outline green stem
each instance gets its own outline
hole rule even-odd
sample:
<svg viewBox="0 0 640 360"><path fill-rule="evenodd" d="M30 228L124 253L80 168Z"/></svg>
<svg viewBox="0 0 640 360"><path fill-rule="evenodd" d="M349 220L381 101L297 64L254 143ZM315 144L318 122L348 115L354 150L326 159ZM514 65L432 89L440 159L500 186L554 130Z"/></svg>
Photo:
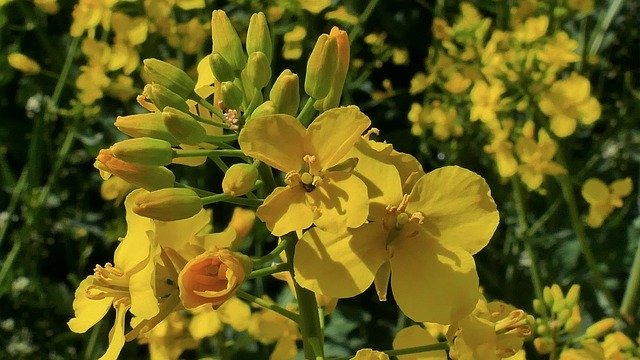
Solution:
<svg viewBox="0 0 640 360"><path fill-rule="evenodd" d="M380 0L371 0L368 4L364 10L360 15L358 19L358 23L354 26L349 35L349 39L351 43L354 43L357 38L361 35L364 24L370 16L375 8L378 4Z"/></svg>
<svg viewBox="0 0 640 360"><path fill-rule="evenodd" d="M297 119L306 127L311 123L313 119L313 115L315 111L314 106L315 101L316 100L311 97L309 97L300 113L298 114Z"/></svg>
<svg viewBox="0 0 640 360"><path fill-rule="evenodd" d="M293 239L290 237L284 237L277 246L276 248L269 253L257 259L253 259L254 266L258 266L262 264L270 262L275 259L279 257L281 253L285 250L289 243Z"/></svg>
<svg viewBox="0 0 640 360"><path fill-rule="evenodd" d="M289 271L291 265L288 263L281 263L276 265L252 271L247 277L247 279L251 279L268 276L280 272Z"/></svg>
<svg viewBox="0 0 640 360"><path fill-rule="evenodd" d="M612 0L609 4L607 11L603 17L601 17L596 26L596 30L591 43L589 47L589 55L596 55L599 51L606 33L612 21L618 13L622 7L623 0Z"/></svg>
<svg viewBox="0 0 640 360"><path fill-rule="evenodd" d="M255 296L243 291L240 290L236 291L236 296L242 299L249 301L258 305L264 308L275 312L297 323L301 322L300 321L300 316L297 314L281 307L275 303Z"/></svg>
<svg viewBox="0 0 640 360"><path fill-rule="evenodd" d="M72 39L64 64L57 82L52 95L51 102L55 108L57 105L59 100L63 89L70 71L74 56L81 39L80 36Z"/></svg>
<svg viewBox="0 0 640 360"><path fill-rule="evenodd" d="M235 134L219 135L209 135L206 137L206 141L209 142L232 142L237 140L238 138L238 134L234 133Z"/></svg>
<svg viewBox="0 0 640 360"><path fill-rule="evenodd" d="M515 235L524 243L526 251L530 259L530 263L531 277L537 299L543 299L543 294L542 283L535 250L531 243L531 239L528 235L528 225L526 217L526 208L522 194L522 189L519 178L514 175L511 179L518 218L518 227Z"/></svg>
<svg viewBox="0 0 640 360"><path fill-rule="evenodd" d="M240 150L218 150L220 149L211 150L199 149L193 150L173 149L173 157L192 157L207 156L226 157L245 157L244 153Z"/></svg>
<svg viewBox="0 0 640 360"><path fill-rule="evenodd" d="M582 254L588 267L596 288L603 293L611 310L615 316L620 316L620 311L616 301L612 293L606 286L604 278L599 269L592 250L581 218L580 217L575 197L569 177L565 174L556 177L560 185L564 199L567 204L572 225L581 248ZM566 168L563 156L559 156L562 165Z"/></svg>
<svg viewBox="0 0 640 360"><path fill-rule="evenodd" d="M225 202L233 204L249 206L253 207L257 207L261 205L264 201L264 199L250 199L237 197L233 197L232 195L221 193L223 194L217 194L209 196L203 197L201 199L204 205L207 205L220 202Z"/></svg>
<svg viewBox="0 0 640 360"><path fill-rule="evenodd" d="M636 251L634 259L623 297L620 311L622 316L628 323L635 323L635 317L638 311L640 300L640 244L636 249Z"/></svg>
<svg viewBox="0 0 640 360"><path fill-rule="evenodd" d="M1 246L7 233L8 228L11 223L11 220L17 208L18 203L26 187L28 175L28 168L26 165L12 192L8 207L7 207L5 219L3 223L0 227L0 244Z"/></svg>
<svg viewBox="0 0 640 360"><path fill-rule="evenodd" d="M196 103L202 106L208 110L221 121L224 122L224 115L220 109L211 104L206 100L201 97L194 92L193 92L191 96L192 101L193 100L197 102Z"/></svg>
<svg viewBox="0 0 640 360"><path fill-rule="evenodd" d="M266 164L261 162L258 166L258 170L261 180L265 183L264 193L258 195L265 197L269 195L277 186L272 170L270 166Z"/></svg>
<svg viewBox="0 0 640 360"><path fill-rule="evenodd" d="M7 275L17 257L17 256L21 249L23 241L15 241L12 247L4 261L0 270L0 296L2 296L5 290L11 287L4 286L4 282Z"/></svg>
<svg viewBox="0 0 640 360"><path fill-rule="evenodd" d="M297 299L300 316L299 328L302 336L304 352L307 359L324 359L323 348L323 333L320 326L318 308L314 293L301 287L295 280L294 269L292 265L289 270L293 281L295 293ZM290 238L285 249L288 264L292 263L294 258L295 250L295 246L298 240L295 231L284 235L284 238Z"/></svg>
<svg viewBox="0 0 640 360"><path fill-rule="evenodd" d="M89 339L89 341L84 353L84 360L91 360L96 358L98 354L95 354L95 349L97 342L98 335L100 334L102 325L104 322L100 321L93 327Z"/></svg>

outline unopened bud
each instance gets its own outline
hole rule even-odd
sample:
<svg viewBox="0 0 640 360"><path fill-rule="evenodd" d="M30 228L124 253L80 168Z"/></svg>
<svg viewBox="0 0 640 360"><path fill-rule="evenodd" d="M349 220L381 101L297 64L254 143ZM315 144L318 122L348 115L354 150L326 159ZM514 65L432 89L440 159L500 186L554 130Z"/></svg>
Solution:
<svg viewBox="0 0 640 360"><path fill-rule="evenodd" d="M144 70L150 80L155 83L159 84L169 89L184 99L186 99L190 97L195 87L195 82L184 71L173 65L163 61L153 58L143 60Z"/></svg>
<svg viewBox="0 0 640 360"><path fill-rule="evenodd" d="M554 350L555 346L555 345L554 341L550 338L544 337L540 338L535 338L533 341L534 346L536 350L539 354L547 354Z"/></svg>
<svg viewBox="0 0 640 360"><path fill-rule="evenodd" d="M630 338L620 331L616 331L606 336L603 345L606 349L608 343L609 344L614 343L617 348L627 351L632 349L635 347L634 343Z"/></svg>
<svg viewBox="0 0 640 360"><path fill-rule="evenodd" d="M242 90L239 88L232 82L226 81L228 82L223 82L221 87L222 91L222 99L225 107L232 109L238 109L242 106L243 98L244 98Z"/></svg>
<svg viewBox="0 0 640 360"><path fill-rule="evenodd" d="M254 87L258 89L262 89L269 83L272 74L271 71L270 63L266 56L263 52L258 51L250 54L245 70L247 79L250 84Z"/></svg>
<svg viewBox="0 0 640 360"><path fill-rule="evenodd" d="M598 338L603 336L607 333L611 331L616 324L615 319L611 318L605 318L595 323L588 327L585 331L585 336L593 338Z"/></svg>
<svg viewBox="0 0 640 360"><path fill-rule="evenodd" d="M140 137L150 137L167 141L173 145L178 145L179 143L166 127L163 121L161 113L157 112L151 113L137 114L125 116L118 116L114 124L122 133L135 138Z"/></svg>
<svg viewBox="0 0 640 360"><path fill-rule="evenodd" d="M203 203L200 197L192 190L184 188L167 188L139 195L135 200L135 204L133 210L136 214L153 219L164 221L171 221L189 218L199 213L203 207Z"/></svg>
<svg viewBox="0 0 640 360"><path fill-rule="evenodd" d="M273 102L269 100L263 103L256 108L251 114L250 120L251 119L252 119L262 116L272 115L278 113L277 109Z"/></svg>
<svg viewBox="0 0 640 360"><path fill-rule="evenodd" d="M338 47L336 39L326 34L322 34L318 39L308 59L305 78L305 92L314 99L322 99L326 97L329 92L333 81L333 77L336 71L338 62Z"/></svg>
<svg viewBox="0 0 640 360"><path fill-rule="evenodd" d="M234 196L241 196L252 190L258 177L258 172L256 167L252 164L238 163L231 166L225 173L225 175L222 181L222 188L224 193Z"/></svg>
<svg viewBox="0 0 640 360"><path fill-rule="evenodd" d="M175 176L169 169L159 166L153 166L130 163L116 158L112 155L111 151L107 149L101 149L93 166L101 171L101 175L105 180L112 174L123 179L133 185L151 191L165 188L172 187L175 181Z"/></svg>
<svg viewBox="0 0 640 360"><path fill-rule="evenodd" d="M188 112L188 106L186 103L185 99L181 97L177 94L170 90L166 87L159 84L146 84L143 90L143 96L150 100L159 110L163 110L166 107L172 107L185 112Z"/></svg>
<svg viewBox="0 0 640 360"><path fill-rule="evenodd" d="M570 317L568 318L564 324L564 328L567 332L572 333L578 330L579 330L582 321L580 313L580 309L579 306L573 306Z"/></svg>
<svg viewBox="0 0 640 360"><path fill-rule="evenodd" d="M539 299L534 299L533 302L533 308L536 313L540 315L542 315L546 313L546 308L543 302Z"/></svg>
<svg viewBox="0 0 640 360"><path fill-rule="evenodd" d="M221 54L235 70L242 70L245 66L247 60L247 56L244 52L241 41L236 31L230 21L226 13L222 10L214 10L212 14L211 26L212 30L213 50Z"/></svg>
<svg viewBox="0 0 640 360"><path fill-rule="evenodd" d="M171 107L165 107L162 113L162 119L167 129L179 143L191 145L197 145L205 140L207 135L205 128L201 125L189 114Z"/></svg>
<svg viewBox="0 0 640 360"><path fill-rule="evenodd" d="M553 306L554 302L554 298L550 288L547 286L546 285L543 289L543 298L544 302L548 308L551 308Z"/></svg>
<svg viewBox="0 0 640 360"><path fill-rule="evenodd" d="M272 45L270 31L264 13L260 12L259 13L255 13L251 16L247 32L246 45L247 53L250 55L255 52L261 52L265 54L269 64L272 60Z"/></svg>
<svg viewBox="0 0 640 360"><path fill-rule="evenodd" d="M140 137L121 141L116 143L110 147L111 153L117 158L124 161L134 163L153 166L164 166L171 163L173 155L173 150L170 143L163 140L146 137Z"/></svg>
<svg viewBox="0 0 640 360"><path fill-rule="evenodd" d="M272 101L276 108L276 112L296 116L300 104L299 81L298 75L293 73L289 69L285 69L278 77L275 81L269 95L270 100Z"/></svg>
<svg viewBox="0 0 640 360"><path fill-rule="evenodd" d="M209 58L209 63L213 74L215 78L219 81L231 81L235 78L234 69L229 63L221 54L217 52L213 52Z"/></svg>
<svg viewBox="0 0 640 360"><path fill-rule="evenodd" d="M329 36L335 38L337 42L338 61L336 70L332 77L332 82L330 90L326 97L317 106L318 110L325 111L339 106L345 80L348 72L350 61L350 46L348 36L346 32L334 26L331 30Z"/></svg>
<svg viewBox="0 0 640 360"><path fill-rule="evenodd" d="M578 304L579 297L580 295L580 285L576 284L573 284L567 293L565 300L566 306L571 307Z"/></svg>

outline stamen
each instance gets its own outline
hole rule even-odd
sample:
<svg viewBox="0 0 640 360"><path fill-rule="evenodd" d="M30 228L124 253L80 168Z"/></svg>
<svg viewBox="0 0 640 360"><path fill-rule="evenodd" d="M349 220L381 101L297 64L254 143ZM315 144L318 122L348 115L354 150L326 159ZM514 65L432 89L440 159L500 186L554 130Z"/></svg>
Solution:
<svg viewBox="0 0 640 360"><path fill-rule="evenodd" d="M408 194L404 194L402 200L400 203L397 208L397 211L401 212L405 211L409 201L409 196Z"/></svg>

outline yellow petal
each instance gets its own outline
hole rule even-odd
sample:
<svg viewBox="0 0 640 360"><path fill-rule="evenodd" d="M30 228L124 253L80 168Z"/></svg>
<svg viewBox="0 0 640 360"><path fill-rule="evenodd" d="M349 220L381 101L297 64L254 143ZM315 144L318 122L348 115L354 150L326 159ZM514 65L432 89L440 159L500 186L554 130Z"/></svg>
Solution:
<svg viewBox="0 0 640 360"><path fill-rule="evenodd" d="M436 344L437 340L425 329L417 325L413 325L399 331L396 335L393 341L393 349L399 349ZM406 355L397 355L398 360L440 360L438 359L446 360L447 356L445 350L441 350L437 351L431 351Z"/></svg>
<svg viewBox="0 0 640 360"><path fill-rule="evenodd" d="M550 122L551 130L559 137L565 137L569 136L574 133L577 126L577 122L576 119L567 116L562 114L557 114L551 118L551 124Z"/></svg>
<svg viewBox="0 0 640 360"><path fill-rule="evenodd" d="M298 351L295 339L288 337L281 337L277 342L274 348L272 353L269 358L271 360L291 360L295 359Z"/></svg>
<svg viewBox="0 0 640 360"><path fill-rule="evenodd" d="M68 325L71 331L78 333L83 333L93 326L105 316L112 304L113 298L106 298L98 300L95 300L87 298L86 293L88 287L93 284L95 279L92 275L81 281L81 282L75 292L75 297L73 303L73 308L75 317L68 321Z"/></svg>
<svg viewBox="0 0 640 360"><path fill-rule="evenodd" d="M306 229L312 225L314 217L312 210L308 207L305 200L306 192L301 186L287 187L278 187L267 197L262 205L257 209L256 214L266 225L273 235L277 236L281 236L293 231Z"/></svg>
<svg viewBox="0 0 640 360"><path fill-rule="evenodd" d="M286 173L293 171L298 171L302 169L304 152L305 133L305 129L302 125L295 117L285 114L275 114L256 118L247 123L241 132L238 141L242 150L246 154Z"/></svg>
<svg viewBox="0 0 640 360"><path fill-rule="evenodd" d="M606 202L610 196L609 189L605 183L600 180L596 178L590 178L584 182L581 192L583 197L588 203L592 204L596 204Z"/></svg>
<svg viewBox="0 0 640 360"><path fill-rule="evenodd" d="M137 196L147 192L146 190L138 189L130 193L126 198L124 203L126 211L127 233L116 249L114 255L114 260L115 266L126 272L134 268L148 257L150 240L146 232L154 230L153 220L139 215L132 211Z"/></svg>
<svg viewBox="0 0 640 360"><path fill-rule="evenodd" d="M581 115L581 122L588 125L598 120L601 114L601 105L595 97L591 97L583 104L579 106L578 110Z"/></svg>
<svg viewBox="0 0 640 360"><path fill-rule="evenodd" d="M626 197L631 193L633 188L633 184L631 179L632 178L628 177L623 179L617 180L611 183L610 187L611 189L611 193L619 197Z"/></svg>
<svg viewBox="0 0 640 360"><path fill-rule="evenodd" d="M386 301L387 299L388 288L391 274L391 269L389 261L385 261L379 268L375 275L374 282L375 289L377 294L380 301Z"/></svg>
<svg viewBox="0 0 640 360"><path fill-rule="evenodd" d="M324 175L321 183L312 192L306 192L306 200L308 204L312 209L316 209L316 217L313 223L324 230L333 231L341 231L347 227L354 228L363 224L367 219L369 207L366 185L359 177L347 172L329 172Z"/></svg>
<svg viewBox="0 0 640 360"><path fill-rule="evenodd" d="M124 345L125 341L124 329L125 325L125 315L127 311L128 307L122 303L117 306L116 311L116 317L115 322L109 334L109 345L104 355L99 358L99 360L117 360L118 357Z"/></svg>
<svg viewBox="0 0 640 360"><path fill-rule="evenodd" d="M181 250L197 234L211 222L211 213L203 209L197 214L191 217L185 219L173 221L155 221L155 241L163 247L171 248L177 251Z"/></svg>
<svg viewBox="0 0 640 360"><path fill-rule="evenodd" d="M157 244L151 244L150 248L147 252L149 256L144 267L130 276L129 281L129 291L131 299L131 307L130 312L134 315L143 319L150 319L157 315L160 311L157 297L155 291L155 283L156 279L155 275L156 265L154 259L159 258L161 249Z"/></svg>
<svg viewBox="0 0 640 360"><path fill-rule="evenodd" d="M235 297L233 297L226 301L218 310L222 321L227 324L231 325L235 330L239 332L247 330L247 329L251 315L251 310L248 304L241 300Z"/></svg>
<svg viewBox="0 0 640 360"><path fill-rule="evenodd" d="M456 337L452 351L456 354L458 359L477 359L500 360L496 355L496 341L495 324L487 320L471 315L460 321L459 326L461 330L461 336Z"/></svg>
<svg viewBox="0 0 640 360"><path fill-rule="evenodd" d="M189 324L189 332L193 338L197 340L217 334L222 328L222 323L218 312L209 306L201 309L196 310L194 315Z"/></svg>
<svg viewBox="0 0 640 360"><path fill-rule="evenodd" d="M430 236L418 225L412 226L410 222L402 228L402 233L390 244L391 286L395 300L402 311L410 318L415 321L424 321L451 324L468 315L474 308L479 296L478 290L479 282L472 256L466 251L456 246L442 244Z"/></svg>
<svg viewBox="0 0 640 360"><path fill-rule="evenodd" d="M355 106L348 106L331 109L326 111L317 117L309 126L306 131L306 138L311 146L308 153L315 154L317 159L322 169L327 169L337 164L349 151L360 138L364 130L370 126L371 122L368 117L364 114Z"/></svg>
<svg viewBox="0 0 640 360"><path fill-rule="evenodd" d="M479 251L487 244L497 227L499 220L499 215L488 186L482 177L466 169L455 166L446 166L428 173L418 180L411 194L407 209L408 213L421 212L425 217L423 226L430 234L444 244L458 246L473 254Z"/></svg>
<svg viewBox="0 0 640 360"><path fill-rule="evenodd" d="M318 228L313 228L307 231L297 243L294 260L295 280L302 286L314 292L337 298L348 298L364 292L372 283L376 272L382 263L386 260L385 243L387 234L379 223L370 223L343 233L334 233L323 231Z"/></svg>

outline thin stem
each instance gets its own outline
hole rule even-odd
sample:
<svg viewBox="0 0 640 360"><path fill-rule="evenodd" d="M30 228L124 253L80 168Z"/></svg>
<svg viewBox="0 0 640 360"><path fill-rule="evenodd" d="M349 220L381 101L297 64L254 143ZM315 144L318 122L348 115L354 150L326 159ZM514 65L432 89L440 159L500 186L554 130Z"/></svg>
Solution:
<svg viewBox="0 0 640 360"><path fill-rule="evenodd" d="M313 115L315 111L314 106L314 104L316 100L311 97L309 97L303 108L297 117L298 121L304 125L306 127L311 123L313 119Z"/></svg>
<svg viewBox="0 0 640 360"><path fill-rule="evenodd" d="M97 343L97 339L99 334L101 331L102 324L105 322L100 321L93 327L90 336L89 341L84 353L84 359L87 360L91 360L96 358L95 349Z"/></svg>
<svg viewBox="0 0 640 360"><path fill-rule="evenodd" d="M637 246L633 263L627 283L622 302L620 311L623 318L629 323L635 323L635 317L637 313L640 301L640 246Z"/></svg>
<svg viewBox="0 0 640 360"><path fill-rule="evenodd" d="M300 323L300 316L297 314L281 307L275 303L255 296L244 291L238 290L236 292L236 296L242 299L249 301L258 305L264 308L275 312L297 323Z"/></svg>
<svg viewBox="0 0 640 360"><path fill-rule="evenodd" d="M193 150L173 149L173 157L197 157L201 156L232 157L245 157L244 153L240 150L218 150L220 149L211 150L199 149Z"/></svg>
<svg viewBox="0 0 640 360"><path fill-rule="evenodd" d="M371 0L368 4L364 10L361 14L358 19L358 23L354 26L349 35L349 39L351 43L354 43L357 38L359 37L363 30L362 29L363 25L367 20L379 2L379 0Z"/></svg>
<svg viewBox="0 0 640 360"><path fill-rule="evenodd" d="M233 204L249 206L253 207L257 207L261 205L264 201L264 199L250 199L237 197L233 197L232 195L221 193L223 194L217 194L209 196L203 197L201 199L204 205L207 205L219 202L225 202Z"/></svg>
<svg viewBox="0 0 640 360"><path fill-rule="evenodd" d="M6 216L4 221L0 228L0 245L2 245L12 218L17 208L18 203L26 187L28 175L28 168L29 167L25 166L18 181L13 190L11 196L6 212Z"/></svg>
<svg viewBox="0 0 640 360"><path fill-rule="evenodd" d="M537 234L544 225L558 209L560 204L560 199L556 199L552 205L547 209L543 215L538 218L529 228L526 233L526 237L532 237Z"/></svg>
<svg viewBox="0 0 640 360"><path fill-rule="evenodd" d="M17 257L18 253L20 252L22 245L22 241L15 241L10 251L4 261L0 270L0 296L4 294L4 289L9 289L9 287L2 286L7 275Z"/></svg>
<svg viewBox="0 0 640 360"><path fill-rule="evenodd" d="M193 92L191 98L198 104L202 106L208 110L215 116L219 118L223 123L224 121L224 115L220 109L209 103L209 102Z"/></svg>
<svg viewBox="0 0 640 360"><path fill-rule="evenodd" d="M280 272L289 271L291 265L288 263L281 263L276 265L252 271L247 277L247 279L251 279L268 276Z"/></svg>
<svg viewBox="0 0 640 360"><path fill-rule="evenodd" d="M595 33L589 47L589 55L596 55L599 51L605 36L605 34L609 27L612 21L618 13L622 7L624 0L612 0L609 4L607 11L603 17L601 17L596 26Z"/></svg>
<svg viewBox="0 0 640 360"><path fill-rule="evenodd" d="M516 205L516 209L518 217L518 227L515 235L524 243L526 251L530 260L531 277L537 299L542 299L543 297L542 283L539 269L538 267L537 256L531 243L531 239L528 235L528 226L526 216L526 208L522 194L522 190L519 178L512 176L512 186Z"/></svg>
<svg viewBox="0 0 640 360"><path fill-rule="evenodd" d="M285 250L288 245L290 241L292 241L291 237L284 237L282 241L269 253L257 259L253 259L254 266L258 266L262 264L270 262L275 259L279 257L281 253Z"/></svg>

